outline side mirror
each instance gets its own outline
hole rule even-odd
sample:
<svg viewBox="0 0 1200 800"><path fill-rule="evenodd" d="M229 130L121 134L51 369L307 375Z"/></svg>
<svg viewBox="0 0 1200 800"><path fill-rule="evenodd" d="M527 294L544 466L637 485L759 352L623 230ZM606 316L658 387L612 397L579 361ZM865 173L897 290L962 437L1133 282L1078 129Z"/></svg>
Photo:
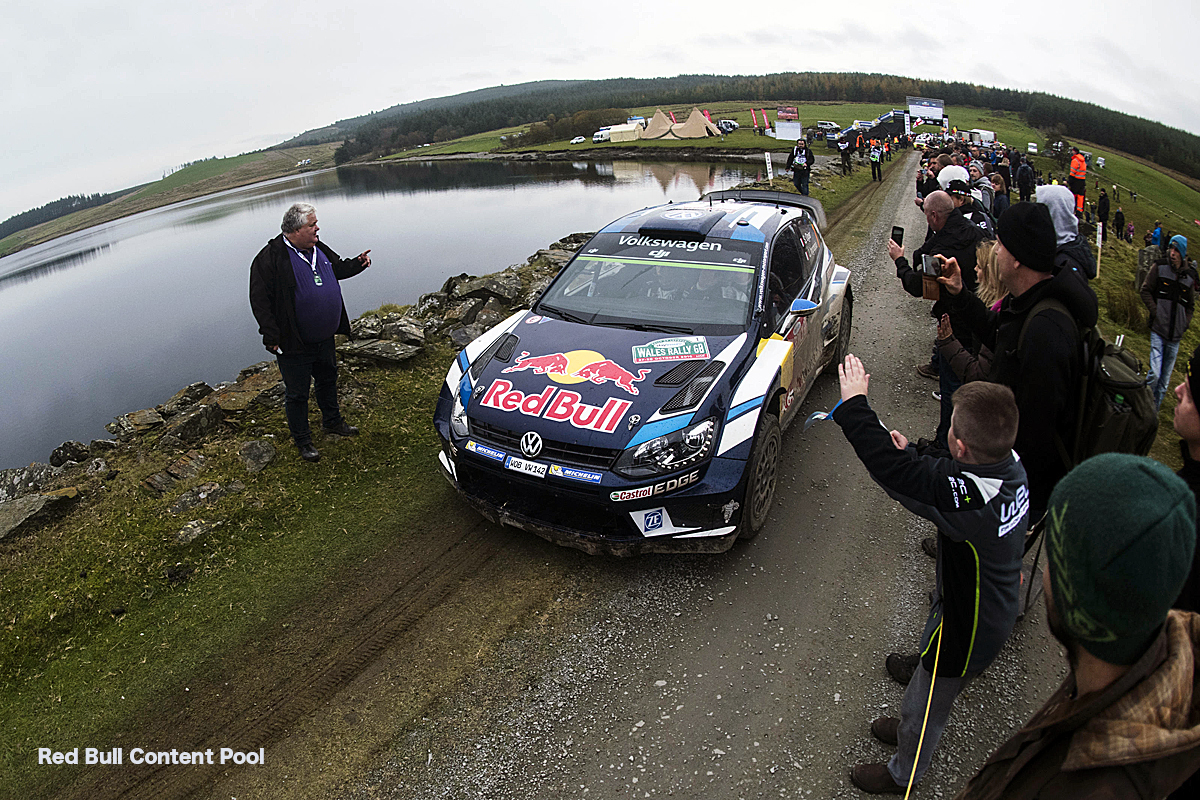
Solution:
<svg viewBox="0 0 1200 800"><path fill-rule="evenodd" d="M811 315L820 307L819 304L804 298L797 298L792 303L790 309L791 313L802 317L806 317Z"/></svg>

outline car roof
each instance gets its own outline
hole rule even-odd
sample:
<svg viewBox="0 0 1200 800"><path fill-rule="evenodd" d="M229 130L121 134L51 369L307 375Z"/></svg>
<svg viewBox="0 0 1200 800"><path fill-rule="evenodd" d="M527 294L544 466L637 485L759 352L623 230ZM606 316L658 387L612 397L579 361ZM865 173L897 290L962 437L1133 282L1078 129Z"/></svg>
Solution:
<svg viewBox="0 0 1200 800"><path fill-rule="evenodd" d="M757 190L729 190L711 193L696 201L669 204L645 209L626 215L602 229L601 233L637 233L643 236L667 238L688 241L702 241L708 239L725 239L764 243L771 240L782 225L805 214L819 225L824 221L824 211L819 201L792 193Z"/></svg>

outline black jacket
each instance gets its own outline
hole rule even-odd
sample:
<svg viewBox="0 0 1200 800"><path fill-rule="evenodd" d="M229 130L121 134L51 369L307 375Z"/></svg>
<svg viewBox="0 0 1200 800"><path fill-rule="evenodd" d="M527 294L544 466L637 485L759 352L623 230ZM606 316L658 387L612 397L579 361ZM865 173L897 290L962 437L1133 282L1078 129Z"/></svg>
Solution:
<svg viewBox="0 0 1200 800"><path fill-rule="evenodd" d="M1177 599L1172 607L1200 613L1200 546L1198 546L1194 551L1193 565L1190 573ZM1183 466L1176 474L1188 484L1197 498L1197 503L1200 504L1200 463L1192 459L1186 442L1181 439L1180 444ZM1198 522L1197 544L1200 544L1200 522Z"/></svg>
<svg viewBox="0 0 1200 800"><path fill-rule="evenodd" d="M998 313L990 310L972 293L963 290L953 302L967 325L994 355L988 380L1009 386L1014 392L1020 419L1015 447L1028 473L1034 521L1046 508L1052 488L1067 471L1055 443L1054 434L1074 431L1077 393L1082 366L1079 329L1096 325L1098 314L1098 299L1080 272L1065 269L1034 286L1018 297L1006 296ZM1031 319L1023 342L1019 342L1024 321L1040 299L1055 298L1071 313L1074 323L1058 310L1047 307Z"/></svg>
<svg viewBox="0 0 1200 800"><path fill-rule="evenodd" d="M280 234L269 241L251 263L249 291L252 311L258 322L264 345L269 349L277 345L286 353L306 349L299 332L295 316L295 277L284 236ZM342 259L323 242L318 241L317 246L329 260L336 278L340 281L361 273L365 267L358 259ZM340 323L336 334L351 335L347 312L343 302Z"/></svg>
<svg viewBox="0 0 1200 800"><path fill-rule="evenodd" d="M1070 240L1057 246L1054 264L1056 273L1064 268L1078 270L1089 280L1095 278L1097 273L1096 263L1090 246L1084 237L1078 235Z"/></svg>
<svg viewBox="0 0 1200 800"><path fill-rule="evenodd" d="M976 248L984 235L982 230L967 220L958 209L954 209L941 230L933 233L913 255L913 267L903 255L895 261L897 274L906 292L916 297L922 297L922 277L919 267L922 255L929 254L956 258L963 276L964 285L973 292L976 285L975 267L977 262ZM941 297L932 307L931 316L938 319L944 313L948 313L956 335L965 348L974 349L975 338L959 316L959 312L950 301L951 297L943 286L940 291Z"/></svg>
<svg viewBox="0 0 1200 800"><path fill-rule="evenodd" d="M1097 217L1100 222L1107 222L1110 210L1110 202L1107 194L1101 194L1098 199L1097 204Z"/></svg>
<svg viewBox="0 0 1200 800"><path fill-rule="evenodd" d="M938 636L942 636L937 675L959 676L981 672L1003 647L1016 620L1024 537L1028 522L1029 500L1025 471L1013 452L996 464L979 465L960 463L950 458L919 454L914 445L900 451L862 394L842 402L832 414L873 479L892 497L916 514L935 523L939 532L935 597L921 642L923 663L932 673Z"/></svg>

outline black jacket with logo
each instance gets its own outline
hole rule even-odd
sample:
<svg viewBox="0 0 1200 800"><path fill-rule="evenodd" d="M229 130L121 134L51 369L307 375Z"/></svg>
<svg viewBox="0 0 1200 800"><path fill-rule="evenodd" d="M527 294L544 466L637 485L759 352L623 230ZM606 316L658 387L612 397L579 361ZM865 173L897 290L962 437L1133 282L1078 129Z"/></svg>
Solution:
<svg viewBox="0 0 1200 800"><path fill-rule="evenodd" d="M1014 452L995 464L980 465L961 463L946 456L922 455L911 445L900 451L862 394L842 402L832 414L873 479L892 497L912 512L933 522L939 530L935 596L920 643L923 663L931 673L937 658L937 675L961 676L980 672L994 659L1008 638L1017 617L1021 564L1028 521L1029 499L1025 470Z"/></svg>

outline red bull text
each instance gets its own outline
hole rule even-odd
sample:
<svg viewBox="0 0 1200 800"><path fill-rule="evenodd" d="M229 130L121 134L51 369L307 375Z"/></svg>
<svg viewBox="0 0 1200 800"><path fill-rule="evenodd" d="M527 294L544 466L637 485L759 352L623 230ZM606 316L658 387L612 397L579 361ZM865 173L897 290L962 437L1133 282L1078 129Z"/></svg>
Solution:
<svg viewBox="0 0 1200 800"><path fill-rule="evenodd" d="M556 422L568 422L579 429L588 429L606 433L613 433L622 416L632 405L631 401L609 398L602 408L581 402L581 395L573 391L548 386L538 394L526 394L512 388L512 383L501 379L495 379L479 403L483 406L507 412L518 411L523 414Z"/></svg>

